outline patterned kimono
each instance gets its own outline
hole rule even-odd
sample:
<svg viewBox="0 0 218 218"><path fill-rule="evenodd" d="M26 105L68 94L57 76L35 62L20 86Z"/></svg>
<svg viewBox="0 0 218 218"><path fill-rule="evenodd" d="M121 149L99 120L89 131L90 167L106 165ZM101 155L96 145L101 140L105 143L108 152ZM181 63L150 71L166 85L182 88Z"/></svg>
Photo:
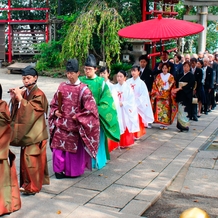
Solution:
<svg viewBox="0 0 218 218"><path fill-rule="evenodd" d="M12 133L12 138L11 145L21 147L20 160L20 186L29 192L33 192L35 193L40 191L43 184L49 184L49 180L47 164L46 152L46 148L48 135L45 118L48 108L48 104L47 99L44 93L35 85L29 93L27 89L23 94L23 98L20 102L12 99L10 105L12 123L11 121Z"/></svg>
<svg viewBox="0 0 218 218"><path fill-rule="evenodd" d="M111 159L110 158L108 149L107 138L108 138L116 142L118 142L120 138L119 124L118 123L117 114L113 99L109 89L103 78L96 76L95 78L91 79L90 79L85 76L80 78L80 79L83 83L87 84L93 95L96 101L97 107L98 105L98 110L100 122L100 142L97 155L96 160L93 159L93 167L100 169L106 165L107 160Z"/></svg>
<svg viewBox="0 0 218 218"><path fill-rule="evenodd" d="M120 123L122 123L120 130L121 137L120 138L120 146L122 147L126 147L131 145L134 144L134 137L133 133L140 131L139 126L139 122L135 98L132 88L125 82L121 85L119 83L115 85L114 89L116 90L119 100L119 107L120 105L120 101L124 105L120 107L121 109L121 116L118 117Z"/></svg>
<svg viewBox="0 0 218 218"><path fill-rule="evenodd" d="M135 96L135 100L137 108L137 110L139 117L139 119L140 131L134 135L137 139L145 134L145 127L149 126L148 125L148 123L153 123L154 119L153 113L151 105L150 99L147 88L144 82L138 77L137 79L131 78L126 81L132 88Z"/></svg>
<svg viewBox="0 0 218 218"><path fill-rule="evenodd" d="M177 104L175 100L175 97L171 94L173 89L175 88L175 81L173 76L169 73L168 72L165 76L163 73L159 73L161 74L158 74L153 84L151 95L151 102L154 115L154 122L166 125L169 125L173 123L175 116L177 112Z"/></svg>
<svg viewBox="0 0 218 218"><path fill-rule="evenodd" d="M69 82L65 82L61 83L51 102L50 106L51 108L49 116L50 135L51 137L50 143L53 153L53 171L59 173L64 172L66 176L70 176L73 177L83 175L85 168L91 169L91 158L96 158L99 141L100 128L98 112L95 100L93 97L91 92L85 84L80 83L79 78L76 83L72 84ZM59 107L59 103L61 107L62 115L60 118L55 116L55 112ZM62 95L61 102L58 102L58 95L59 91Z"/></svg>
<svg viewBox="0 0 218 218"><path fill-rule="evenodd" d="M10 213L14 211L19 210L21 206L20 194L18 186L18 182L17 178L15 162L15 155L9 150L9 146L11 137L10 116L9 109L8 111L7 103L1 100L0 101L0 170L1 174L0 179L0 216L4 214Z"/></svg>

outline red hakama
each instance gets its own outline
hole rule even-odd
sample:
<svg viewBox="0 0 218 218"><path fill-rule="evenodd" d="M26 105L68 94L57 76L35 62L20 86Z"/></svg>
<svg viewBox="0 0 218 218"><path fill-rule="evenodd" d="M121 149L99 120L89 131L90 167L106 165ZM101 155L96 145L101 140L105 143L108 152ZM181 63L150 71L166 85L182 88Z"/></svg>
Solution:
<svg viewBox="0 0 218 218"><path fill-rule="evenodd" d="M134 137L138 139L139 138L146 134L145 126L142 120L142 117L139 115L138 114L139 119L139 123L140 131L134 133Z"/></svg>

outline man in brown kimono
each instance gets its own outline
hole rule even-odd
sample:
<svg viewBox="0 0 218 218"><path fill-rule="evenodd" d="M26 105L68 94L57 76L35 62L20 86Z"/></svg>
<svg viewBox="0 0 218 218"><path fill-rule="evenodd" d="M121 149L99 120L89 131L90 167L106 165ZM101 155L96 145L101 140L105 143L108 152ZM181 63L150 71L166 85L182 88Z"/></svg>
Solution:
<svg viewBox="0 0 218 218"><path fill-rule="evenodd" d="M46 155L46 147L48 135L46 127L46 123L45 118L47 114L48 106L47 98L43 92L37 87L36 83L38 78L38 74L36 70L30 66L27 66L22 72L22 78L24 86L23 88L18 88L10 89L11 97L11 115L12 138L11 145L21 147L20 160L20 191L26 194L34 194L40 191L43 184L49 184L49 180L48 173Z"/></svg>
<svg viewBox="0 0 218 218"><path fill-rule="evenodd" d="M10 116L10 113L8 109L7 104L5 101L0 100L0 169L1 174L0 179L0 216L4 214L7 214L20 209L21 205L20 195L18 185L15 162L15 155L9 150L9 146L11 137ZM1 100L1 85L0 87L0 98Z"/></svg>

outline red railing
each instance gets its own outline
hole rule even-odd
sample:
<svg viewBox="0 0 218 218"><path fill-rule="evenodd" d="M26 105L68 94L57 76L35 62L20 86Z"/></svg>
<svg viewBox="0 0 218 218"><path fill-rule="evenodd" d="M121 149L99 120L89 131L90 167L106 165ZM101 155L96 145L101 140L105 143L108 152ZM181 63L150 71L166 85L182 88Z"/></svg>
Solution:
<svg viewBox="0 0 218 218"><path fill-rule="evenodd" d="M48 42L49 40L49 8L35 8L37 7L29 8L13 8L11 4L11 0L8 0L8 6L5 8L0 8L0 11L7 11L7 19L1 20L0 19L0 23L3 23L8 25L8 31L4 33L8 35L8 52L6 52L6 55L8 55L8 62L10 63L12 60L12 24L45 24L45 41ZM12 19L11 16L11 12L14 11L45 11L45 17L44 19L36 20L20 20ZM48 5L48 0L46 0L46 4Z"/></svg>
<svg viewBox="0 0 218 218"><path fill-rule="evenodd" d="M147 9L146 5L148 0L142 0L142 10L141 8L142 14L142 21L146 21L146 15L152 15L155 17L159 14L161 14L172 17L176 16L178 13L174 11L174 4L178 3L180 1L178 0L163 0L165 1L159 0L153 0L153 10L151 10ZM151 43L152 49L151 54L149 54L150 59L151 57L152 63L152 68L154 68L156 60L155 61L155 57L160 56L160 52L156 52L156 42L154 39ZM162 4L162 8L159 10L158 11L157 4L160 3ZM170 51L168 52L177 50L177 48L173 48L174 49L167 50ZM164 42L161 49L162 50L164 50ZM168 8L165 6L169 6L169 10L165 10Z"/></svg>

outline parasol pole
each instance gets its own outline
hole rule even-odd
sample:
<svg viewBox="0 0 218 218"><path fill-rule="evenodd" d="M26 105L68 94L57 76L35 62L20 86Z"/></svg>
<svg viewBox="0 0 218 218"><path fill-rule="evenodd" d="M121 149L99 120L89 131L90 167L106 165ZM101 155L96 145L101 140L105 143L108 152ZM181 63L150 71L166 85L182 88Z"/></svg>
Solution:
<svg viewBox="0 0 218 218"><path fill-rule="evenodd" d="M161 55L163 51L162 40L161 38L160 41L160 49L161 47L160 51L160 55Z"/></svg>

